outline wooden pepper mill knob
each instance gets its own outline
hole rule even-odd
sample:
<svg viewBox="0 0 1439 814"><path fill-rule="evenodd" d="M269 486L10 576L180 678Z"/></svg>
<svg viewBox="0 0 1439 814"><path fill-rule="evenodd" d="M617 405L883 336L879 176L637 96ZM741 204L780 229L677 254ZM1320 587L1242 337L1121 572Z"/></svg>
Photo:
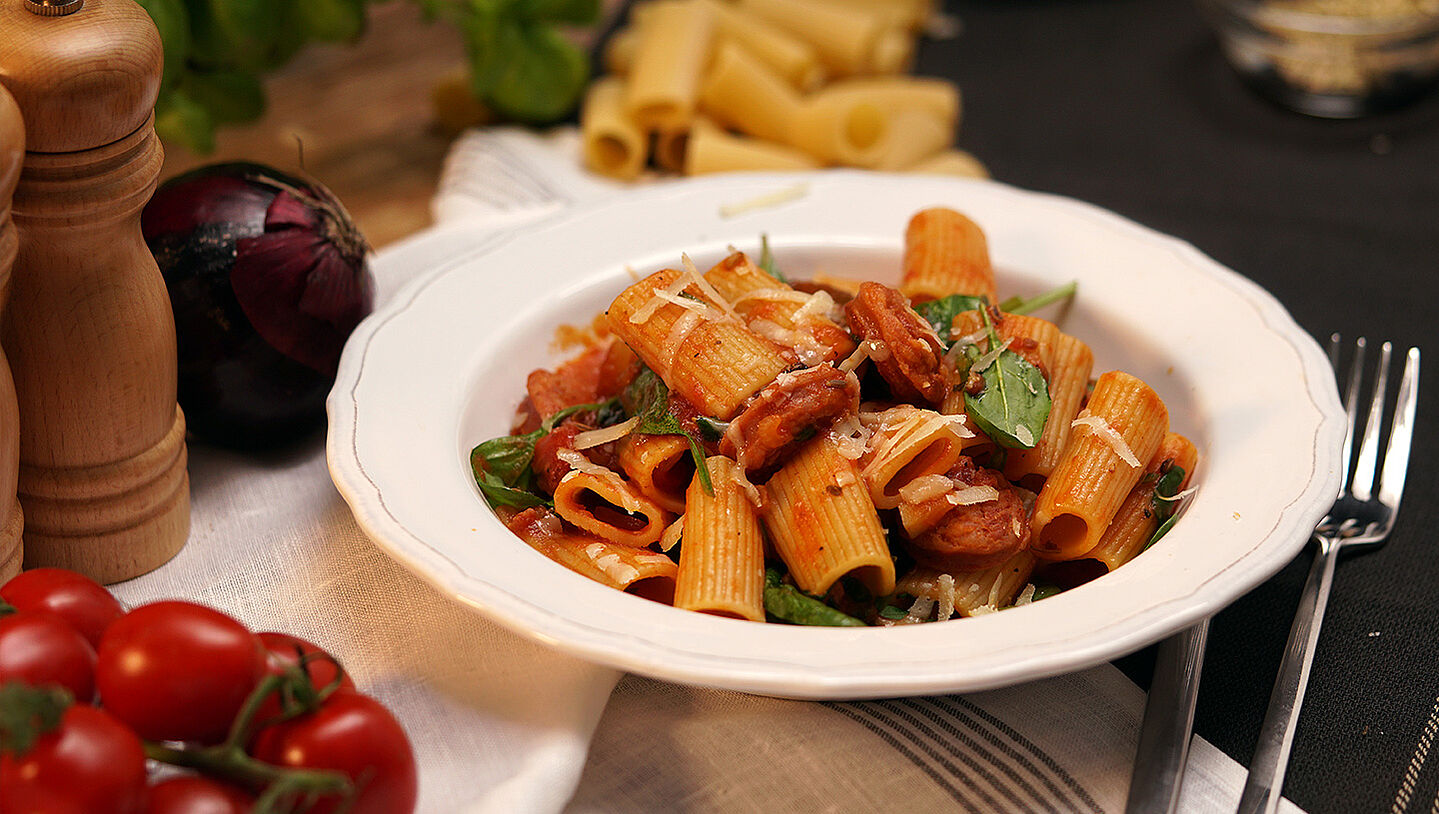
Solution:
<svg viewBox="0 0 1439 814"><path fill-rule="evenodd" d="M13 218L19 241L10 301L0 338L11 362L20 413L19 496L25 515L24 565L70 567L108 584L142 574L169 560L183 546L189 529L189 498L183 418L176 403L177 367L173 316L163 279L140 234L139 214L156 186L163 154L152 125L162 66L160 38L147 13L131 0L0 0L0 81L14 96L24 120L27 151L14 197Z"/></svg>
<svg viewBox="0 0 1439 814"><path fill-rule="evenodd" d="M16 494L19 462L19 414L11 371L4 354L0 351L0 584L15 575L21 568L23 516ZM9 295L11 275L19 238L11 222L10 206L24 157L24 128L19 109L12 97L0 85L0 316Z"/></svg>

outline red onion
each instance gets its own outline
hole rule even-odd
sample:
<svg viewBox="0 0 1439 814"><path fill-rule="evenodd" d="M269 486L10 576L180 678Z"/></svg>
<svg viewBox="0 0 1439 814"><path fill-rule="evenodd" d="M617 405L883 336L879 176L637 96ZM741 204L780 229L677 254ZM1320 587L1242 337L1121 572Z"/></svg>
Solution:
<svg viewBox="0 0 1439 814"><path fill-rule="evenodd" d="M169 180L158 189L141 216L144 234L166 280L175 316L179 359L179 399L190 429L203 439L235 448L262 448L296 440L324 423L324 400L334 380L342 347L352 330L373 308L373 282L367 263L368 246L335 196L324 186L248 162L207 166Z"/></svg>

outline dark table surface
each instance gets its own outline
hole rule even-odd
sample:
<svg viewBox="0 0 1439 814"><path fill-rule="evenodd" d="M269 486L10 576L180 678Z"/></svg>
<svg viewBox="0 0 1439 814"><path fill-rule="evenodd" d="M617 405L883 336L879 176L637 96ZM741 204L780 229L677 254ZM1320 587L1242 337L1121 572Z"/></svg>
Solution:
<svg viewBox="0 0 1439 814"><path fill-rule="evenodd" d="M1174 0L991 0L946 4L964 23L959 38L925 45L917 71L957 79L965 95L959 145L982 158L999 181L1087 200L1185 240L1271 291L1309 333L1323 341L1332 332L1392 340L1399 351L1416 344L1437 363L1433 310L1439 297L1439 93L1399 112L1349 122L1312 119L1277 108L1250 92L1224 62L1217 45L1193 4ZM1439 793L1439 756L1425 764L1421 755L1439 720L1439 551L1434 460L1439 453L1439 387L1423 382L1406 498L1390 541L1378 551L1341 558L1297 735L1284 794L1310 812L1405 810L1395 801L1409 779L1408 809L1430 812ZM1284 570L1213 619L1197 712L1196 732L1247 766L1313 550L1311 546ZM1118 663L1137 683L1147 684L1154 657L1152 647Z"/></svg>

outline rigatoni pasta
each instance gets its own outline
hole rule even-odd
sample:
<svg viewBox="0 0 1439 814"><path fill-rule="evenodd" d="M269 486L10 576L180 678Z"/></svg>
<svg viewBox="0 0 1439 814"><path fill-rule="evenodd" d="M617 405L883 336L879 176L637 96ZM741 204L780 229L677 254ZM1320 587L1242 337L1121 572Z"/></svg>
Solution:
<svg viewBox="0 0 1439 814"><path fill-rule="evenodd" d="M987 242L978 224L956 211L935 207L911 219L902 266L890 277L916 289L910 296L882 283L792 282L763 243L759 262L733 247L703 273L690 261L640 277L616 295L591 346L555 371L532 372L514 433L479 444L471 456L477 487L515 533L559 563L604 584L686 609L739 620L835 625L894 625L973 617L1027 603L1125 564L1166 532L1198 460L1196 444L1169 429L1169 410L1153 387L1124 371L1107 370L1091 382L1094 354L1059 323L1027 313L1074 288L996 305Z"/></svg>

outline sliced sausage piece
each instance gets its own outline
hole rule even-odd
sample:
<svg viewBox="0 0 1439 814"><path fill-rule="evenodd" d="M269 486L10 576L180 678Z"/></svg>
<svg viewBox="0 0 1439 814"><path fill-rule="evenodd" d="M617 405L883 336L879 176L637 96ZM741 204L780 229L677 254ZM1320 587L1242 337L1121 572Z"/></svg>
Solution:
<svg viewBox="0 0 1439 814"><path fill-rule="evenodd" d="M991 486L999 493L996 499L954 507L935 525L909 542L906 547L918 563L950 573L977 570L999 565L1028 545L1030 535L1028 517L1021 494L997 471L976 467L970 458L962 456L956 466L947 474L962 486Z"/></svg>
<svg viewBox="0 0 1439 814"><path fill-rule="evenodd" d="M827 431L840 417L859 410L859 383L853 373L846 373L826 364L814 367L782 374L760 392L730 425L720 442L720 453L743 463L747 474L767 474L775 470L791 455L798 444L820 432Z"/></svg>
<svg viewBox="0 0 1439 814"><path fill-rule="evenodd" d="M888 384L895 400L939 404L946 394L947 386L942 364L943 348L931 325L916 313L903 293L879 283L864 282L856 295L845 307L850 329L867 340L882 342L886 352L871 357L878 371Z"/></svg>

